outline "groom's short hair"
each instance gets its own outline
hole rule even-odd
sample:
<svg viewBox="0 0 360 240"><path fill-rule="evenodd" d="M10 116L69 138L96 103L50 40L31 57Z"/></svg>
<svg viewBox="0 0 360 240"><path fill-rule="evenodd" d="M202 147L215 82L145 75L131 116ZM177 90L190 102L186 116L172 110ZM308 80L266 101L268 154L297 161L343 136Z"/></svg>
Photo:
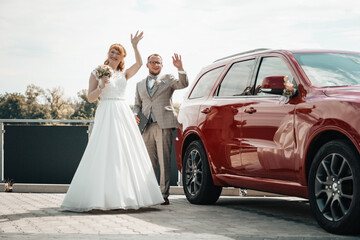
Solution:
<svg viewBox="0 0 360 240"><path fill-rule="evenodd" d="M154 53L156 54L151 54L147 59L148 63L149 61L149 59L154 56L159 57L160 57L161 61L162 59L162 57L158 54Z"/></svg>

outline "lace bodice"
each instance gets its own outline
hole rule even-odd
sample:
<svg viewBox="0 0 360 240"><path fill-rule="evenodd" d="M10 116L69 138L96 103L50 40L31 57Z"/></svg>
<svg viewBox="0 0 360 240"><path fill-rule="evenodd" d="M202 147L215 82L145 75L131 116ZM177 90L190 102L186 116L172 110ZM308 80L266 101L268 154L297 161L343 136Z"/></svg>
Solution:
<svg viewBox="0 0 360 240"><path fill-rule="evenodd" d="M112 70L112 75L110 78L110 83L106 85L102 92L100 96L100 99L109 98L123 98L125 97L125 93L127 82L125 75L125 72L118 71ZM96 76L95 73L95 69L92 73ZM96 80L100 81L100 78Z"/></svg>

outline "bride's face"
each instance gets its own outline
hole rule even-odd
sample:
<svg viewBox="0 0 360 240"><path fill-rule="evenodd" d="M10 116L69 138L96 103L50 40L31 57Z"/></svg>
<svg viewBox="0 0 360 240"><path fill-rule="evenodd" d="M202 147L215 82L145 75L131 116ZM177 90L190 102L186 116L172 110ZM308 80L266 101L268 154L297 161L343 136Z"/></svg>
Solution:
<svg viewBox="0 0 360 240"><path fill-rule="evenodd" d="M118 50L114 49L110 49L110 50L108 54L108 59L110 64L114 64L116 66L119 64L122 58L121 59L121 54Z"/></svg>

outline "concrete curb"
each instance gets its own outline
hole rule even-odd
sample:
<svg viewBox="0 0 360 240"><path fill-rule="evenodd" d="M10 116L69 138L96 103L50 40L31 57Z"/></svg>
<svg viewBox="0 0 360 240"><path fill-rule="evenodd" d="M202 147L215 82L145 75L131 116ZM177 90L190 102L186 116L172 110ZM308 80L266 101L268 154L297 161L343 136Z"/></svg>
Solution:
<svg viewBox="0 0 360 240"><path fill-rule="evenodd" d="M12 187L12 192L21 193L66 193L66 192L70 184L32 184L14 183ZM239 188L224 187L222 191L222 196L243 196L243 194ZM262 192L253 190L247 190L246 196L270 197L284 196L278 194ZM170 186L170 195L184 195L183 188L182 186ZM5 183L0 183L0 192L5 192Z"/></svg>

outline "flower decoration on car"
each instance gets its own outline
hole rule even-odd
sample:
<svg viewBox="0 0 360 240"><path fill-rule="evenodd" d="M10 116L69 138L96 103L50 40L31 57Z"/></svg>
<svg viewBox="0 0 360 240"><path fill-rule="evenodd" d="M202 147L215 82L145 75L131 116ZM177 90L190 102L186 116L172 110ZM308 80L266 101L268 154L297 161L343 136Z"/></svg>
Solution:
<svg viewBox="0 0 360 240"><path fill-rule="evenodd" d="M284 96L289 97L293 95L294 93L294 84L289 80L288 76L285 76L284 79L284 87L285 87L283 91Z"/></svg>

